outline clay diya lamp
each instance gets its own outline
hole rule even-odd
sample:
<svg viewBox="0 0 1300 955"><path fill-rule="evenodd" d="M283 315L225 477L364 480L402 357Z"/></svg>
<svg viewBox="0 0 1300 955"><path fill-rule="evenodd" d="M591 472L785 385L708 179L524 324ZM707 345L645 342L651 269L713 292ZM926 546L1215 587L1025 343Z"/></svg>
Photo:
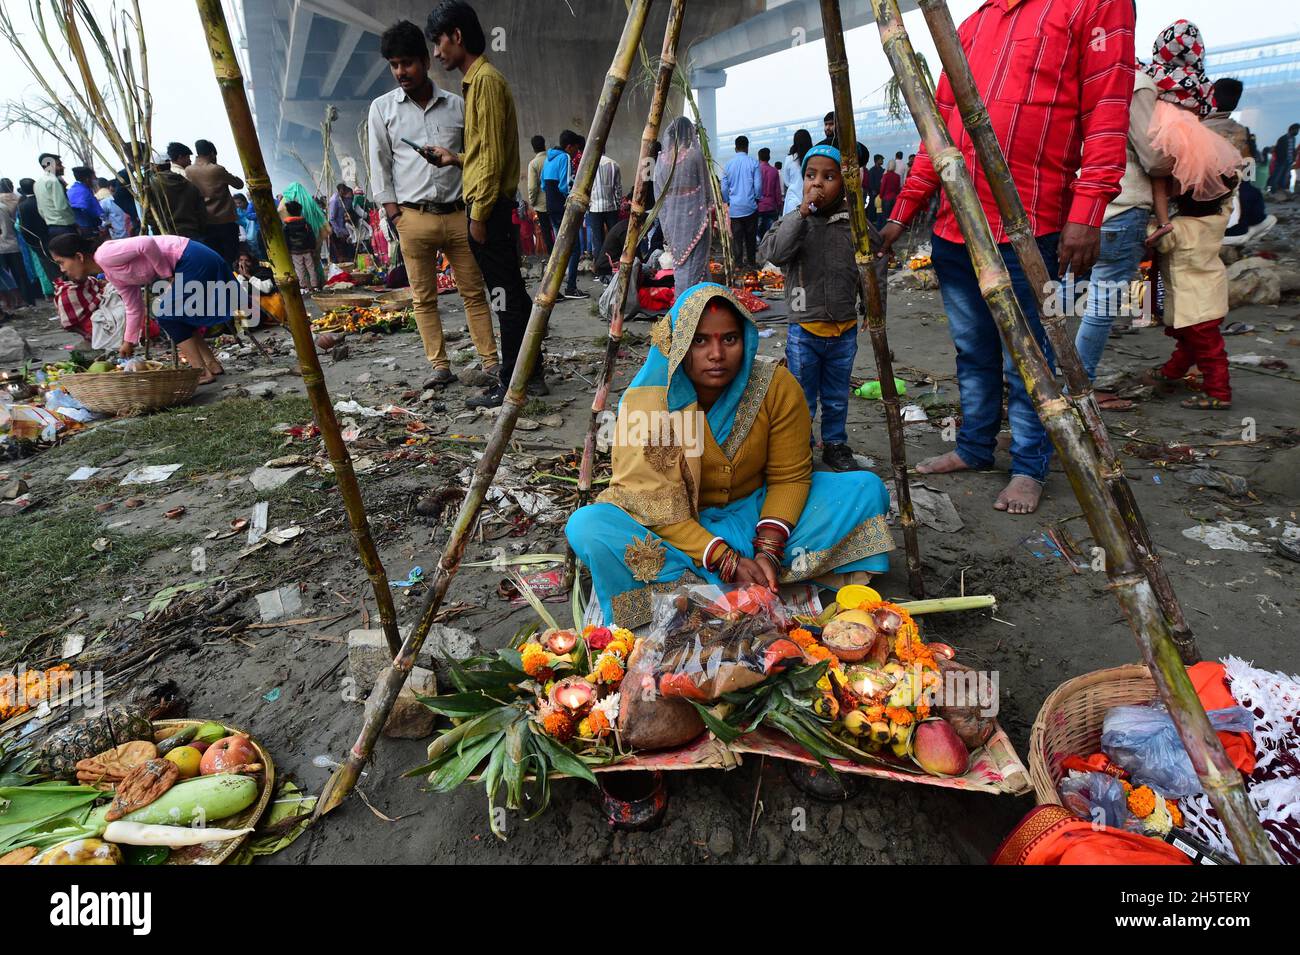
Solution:
<svg viewBox="0 0 1300 955"><path fill-rule="evenodd" d="M596 700L596 688L581 677L570 677L556 683L550 691L549 700L552 705L570 714L576 714L587 711Z"/></svg>

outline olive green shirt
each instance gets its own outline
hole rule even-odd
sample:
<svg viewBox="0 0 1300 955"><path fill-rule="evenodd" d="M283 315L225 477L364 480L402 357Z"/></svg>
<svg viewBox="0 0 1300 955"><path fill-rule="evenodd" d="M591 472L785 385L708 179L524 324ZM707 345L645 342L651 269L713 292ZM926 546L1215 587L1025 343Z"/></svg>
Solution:
<svg viewBox="0 0 1300 955"><path fill-rule="evenodd" d="M465 74L462 85L465 107L464 153L460 156L463 173L463 196L473 220L486 222L498 201L513 202L519 178L519 150L516 112L512 94L505 78L485 57L481 55Z"/></svg>

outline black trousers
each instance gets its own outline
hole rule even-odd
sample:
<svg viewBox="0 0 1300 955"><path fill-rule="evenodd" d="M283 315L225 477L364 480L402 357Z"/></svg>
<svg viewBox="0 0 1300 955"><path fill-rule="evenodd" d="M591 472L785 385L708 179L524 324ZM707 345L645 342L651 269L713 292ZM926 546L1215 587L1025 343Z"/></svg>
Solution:
<svg viewBox="0 0 1300 955"><path fill-rule="evenodd" d="M486 225L486 241L480 244L470 235L470 247L483 275L489 303L497 318L500 337L500 370L502 386L508 386L515 367L531 310L531 300L520 272L517 230L512 221L513 202L502 196L495 205Z"/></svg>
<svg viewBox="0 0 1300 955"><path fill-rule="evenodd" d="M218 254L227 264L233 268L238 255L239 239L239 227L237 222L231 223L210 224L205 231L201 242Z"/></svg>
<svg viewBox="0 0 1300 955"><path fill-rule="evenodd" d="M756 262L757 231L758 213L753 213L747 216L739 217L731 216L731 223L733 254L737 265L751 266Z"/></svg>

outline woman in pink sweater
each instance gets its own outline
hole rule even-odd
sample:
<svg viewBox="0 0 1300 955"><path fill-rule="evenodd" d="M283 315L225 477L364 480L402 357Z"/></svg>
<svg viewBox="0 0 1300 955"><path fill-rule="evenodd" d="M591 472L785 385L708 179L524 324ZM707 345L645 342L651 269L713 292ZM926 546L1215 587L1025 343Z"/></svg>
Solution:
<svg viewBox="0 0 1300 955"><path fill-rule="evenodd" d="M231 321L232 310L239 304L239 288L228 265L212 250L197 241L171 235L138 237L106 241L98 245L72 233L52 239L49 246L51 256L72 282L101 273L115 286L126 307L125 331L120 354L125 357L132 355L147 323L143 287L150 286L154 295L154 315L190 366L201 371L200 384L209 383L225 371L198 330Z"/></svg>

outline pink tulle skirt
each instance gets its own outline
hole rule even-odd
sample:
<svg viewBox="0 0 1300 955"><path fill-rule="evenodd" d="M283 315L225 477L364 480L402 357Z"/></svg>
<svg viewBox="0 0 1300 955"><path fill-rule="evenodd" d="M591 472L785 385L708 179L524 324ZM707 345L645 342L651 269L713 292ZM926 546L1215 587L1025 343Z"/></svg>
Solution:
<svg viewBox="0 0 1300 955"><path fill-rule="evenodd" d="M1243 157L1226 139L1202 125L1196 114L1166 101L1157 100L1148 132L1153 148L1173 160L1173 175L1180 187L1179 192L1190 191L1197 201L1209 201L1226 195L1230 190L1232 177L1239 174Z"/></svg>

